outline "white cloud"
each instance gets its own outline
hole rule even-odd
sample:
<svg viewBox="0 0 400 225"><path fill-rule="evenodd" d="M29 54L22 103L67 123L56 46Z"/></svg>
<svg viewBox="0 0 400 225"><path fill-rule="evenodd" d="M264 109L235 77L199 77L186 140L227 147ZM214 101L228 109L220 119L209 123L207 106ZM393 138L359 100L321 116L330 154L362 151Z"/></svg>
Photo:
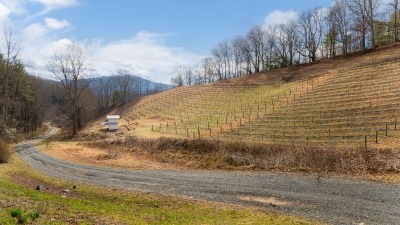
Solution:
<svg viewBox="0 0 400 225"><path fill-rule="evenodd" d="M106 75L101 73L114 71L120 69L127 70L134 74L140 75L156 81L168 83L169 81L169 72L177 65L192 65L200 60L203 57L187 51L179 47L168 47L162 44L163 38L168 35L145 32L139 32L135 37L125 40L115 42L107 43L103 45L93 45L88 48L88 59L100 75Z"/></svg>
<svg viewBox="0 0 400 225"><path fill-rule="evenodd" d="M50 43L45 46L42 52L44 56L50 57L55 53L65 49L69 46L75 43L70 39L68 38L63 38L58 40L57 40Z"/></svg>
<svg viewBox="0 0 400 225"><path fill-rule="evenodd" d="M40 23L34 23L29 25L23 29L23 34L22 32L23 40L29 43L31 42L42 41L45 36L51 32L53 30L59 30L70 26L69 22L65 20L60 21L52 18L45 18L44 20L44 24Z"/></svg>
<svg viewBox="0 0 400 225"><path fill-rule="evenodd" d="M17 32L21 45L20 57L27 66L28 71L42 77L52 78L47 70L46 65L56 52L60 52L61 49L72 44L78 45L83 48L85 57L90 66L90 72L100 76L109 75L118 70L122 69L155 81L169 83L170 79L170 72L177 65L192 65L199 62L203 57L188 51L180 47L169 46L165 44L167 38L171 37L171 34L165 34L146 32L147 31L140 32L129 38L122 40L110 42L99 41L95 39L85 40L78 40L65 35L65 30L72 26L69 21L61 19L57 19L45 16L52 10L77 4L79 0L0 0L0 21L5 20L9 21L11 15L21 14L28 11L24 8L30 3L36 3L44 8L34 12L30 11L18 21L10 21L15 26L10 28ZM37 18L43 18L42 22L37 22Z"/></svg>
<svg viewBox="0 0 400 225"><path fill-rule="evenodd" d="M10 15L12 11L7 6L2 3L0 3L0 23L2 23L8 20L8 16Z"/></svg>
<svg viewBox="0 0 400 225"><path fill-rule="evenodd" d="M25 1L26 0L0 0L0 4L1 4L7 7L12 13L17 14L21 14L27 11L23 8L23 5Z"/></svg>
<svg viewBox="0 0 400 225"><path fill-rule="evenodd" d="M30 18L34 18L45 15L51 11L56 9L70 7L76 5L77 5L79 0L28 0L31 2L38 3L42 5L43 7L43 9L33 14L32 15ZM18 0L20 1L22 0Z"/></svg>
<svg viewBox="0 0 400 225"><path fill-rule="evenodd" d="M90 40L82 41L65 38L53 40L47 35L40 36L43 26L32 25L29 29L35 31L37 37L29 40L27 47L23 50L24 58L29 66L27 70L41 76L51 78L45 67L48 61L54 54L69 45L74 44L83 47L86 60L90 66L90 70L93 74L99 76L110 75L114 72L121 69L126 70L133 74L142 76L148 79L159 82L169 83L170 79L170 71L177 65L192 65L200 61L203 57L187 51L179 47L169 47L163 44L164 40L170 35L146 32L139 32L134 37L124 40L106 43L102 43L97 40Z"/></svg>
<svg viewBox="0 0 400 225"><path fill-rule="evenodd" d="M48 18L45 18L45 24L48 28L52 29L56 29L56 30L68 27L70 26L70 23L68 21L64 20L61 21L56 19L50 18L46 17Z"/></svg>
<svg viewBox="0 0 400 225"><path fill-rule="evenodd" d="M9 22L9 16L13 14L15 15L19 15L26 12L26 11L23 7L24 0L0 0L0 23L3 25Z"/></svg>
<svg viewBox="0 0 400 225"><path fill-rule="evenodd" d="M23 41L34 41L38 39L41 39L47 32L47 31L46 27L39 23L33 23L35 24L31 24L24 29L23 32Z"/></svg>
<svg viewBox="0 0 400 225"><path fill-rule="evenodd" d="M29 11L25 8L30 2L37 3L43 6L43 8L41 11L33 12L28 12L32 15L24 19L32 19L37 17L42 16L55 9L72 6L78 4L78 0L0 0L0 24L4 25L10 21L9 17L12 15L21 15ZM63 22L65 21L60 21Z"/></svg>
<svg viewBox="0 0 400 225"><path fill-rule="evenodd" d="M36 2L41 4L44 5L45 8L49 9L53 9L57 8L68 7L77 4L77 1L75 0L31 0L32 2Z"/></svg>
<svg viewBox="0 0 400 225"><path fill-rule="evenodd" d="M293 11L285 11L275 10L266 16L264 20L265 26L275 25L280 24L286 23L297 18L298 15L297 12Z"/></svg>

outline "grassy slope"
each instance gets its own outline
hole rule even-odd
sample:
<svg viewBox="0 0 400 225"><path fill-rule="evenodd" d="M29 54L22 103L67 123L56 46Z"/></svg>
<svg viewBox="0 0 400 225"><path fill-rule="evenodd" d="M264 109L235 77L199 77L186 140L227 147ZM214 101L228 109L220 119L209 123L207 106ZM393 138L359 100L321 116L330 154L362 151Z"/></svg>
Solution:
<svg viewBox="0 0 400 225"><path fill-rule="evenodd" d="M400 68L399 60L396 56L400 51L400 46L391 46L373 52L325 60L317 64L305 65L262 73L209 85L179 88L145 98L119 108L112 113L122 114L121 129L124 134L147 137L214 138L224 141L242 141L252 143L280 143L304 145L309 142L343 145L363 146L366 135L371 147L377 131L382 144L373 147L391 147L398 134L393 132L393 139L381 134L387 123L392 131L399 113L400 95L400 82L397 78L397 72ZM97 125L88 127L87 131L97 131L101 128Z"/></svg>
<svg viewBox="0 0 400 225"><path fill-rule="evenodd" d="M263 170L331 172L365 174L383 173L392 177L399 173L399 150L400 124L396 123L400 114L400 81L397 75L400 69L400 44L364 53L325 60L315 64L304 65L261 73L208 85L178 88L162 93L146 97L136 102L129 103L111 112L122 116L120 130L115 133L100 132L99 121L95 121L75 140L82 141L82 147L101 149L105 152L112 149L118 154L143 157L159 163L167 163L183 167L209 169L259 169ZM367 149L363 146L367 140ZM394 179L398 182L398 176Z"/></svg>
<svg viewBox="0 0 400 225"><path fill-rule="evenodd" d="M317 222L269 212L254 208L247 208L230 206L214 203L206 203L193 200L188 200L151 194L141 194L124 191L99 188L79 184L71 197L64 198L57 194L49 194L16 184L10 181L14 174L27 173L29 178L52 189L63 189L63 187L72 187L73 184L64 181L52 180L34 172L25 172L30 170L15 156L10 164L0 164L0 224L15 224L14 220L10 215L11 210L21 209L26 213L39 212L40 216L34 223L41 224L313 224Z"/></svg>

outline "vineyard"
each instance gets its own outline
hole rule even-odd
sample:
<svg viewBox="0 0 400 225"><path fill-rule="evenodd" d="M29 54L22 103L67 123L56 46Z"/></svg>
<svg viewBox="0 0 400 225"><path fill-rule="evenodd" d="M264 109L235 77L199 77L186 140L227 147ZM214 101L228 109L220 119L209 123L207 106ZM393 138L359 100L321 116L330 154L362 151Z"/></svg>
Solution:
<svg viewBox="0 0 400 225"><path fill-rule="evenodd" d="M400 58L395 57L400 50L397 46L388 49L364 55L336 61L336 64L329 62L312 65L296 72L291 81L286 81L272 72L259 75L261 83L233 81L208 85L189 87L181 87L162 93L144 98L140 101L131 105L125 106L125 110L121 113L126 127L133 126L132 120L137 122L153 133L193 139L216 139L227 142L266 143L275 143L293 145L323 144L339 146L343 145L368 146L388 143L389 136L394 137L398 128L398 121L400 98L400 82L398 76L400 69ZM257 74L247 80L257 80ZM151 121L146 124L142 121ZM288 76L288 71L283 77ZM241 78L237 80L246 80Z"/></svg>

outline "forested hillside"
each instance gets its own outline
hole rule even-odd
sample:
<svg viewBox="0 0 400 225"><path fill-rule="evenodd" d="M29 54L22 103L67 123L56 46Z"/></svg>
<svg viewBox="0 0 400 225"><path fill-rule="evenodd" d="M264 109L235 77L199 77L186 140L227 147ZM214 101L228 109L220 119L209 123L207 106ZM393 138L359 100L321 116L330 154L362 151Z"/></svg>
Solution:
<svg viewBox="0 0 400 225"><path fill-rule="evenodd" d="M29 76L23 64L18 55L18 49L19 47L11 31L4 31L2 37L2 45L5 46L0 54L0 137L4 136L9 137L19 132L31 132L36 131L37 127L40 126L43 118L43 112L46 99L42 97L46 89L46 82L36 77Z"/></svg>

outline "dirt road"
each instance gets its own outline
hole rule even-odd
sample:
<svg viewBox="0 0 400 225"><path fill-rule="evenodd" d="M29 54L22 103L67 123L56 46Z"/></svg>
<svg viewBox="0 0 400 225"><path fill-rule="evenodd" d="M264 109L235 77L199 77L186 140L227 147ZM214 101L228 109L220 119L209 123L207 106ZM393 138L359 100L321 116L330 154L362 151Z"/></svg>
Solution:
<svg viewBox="0 0 400 225"><path fill-rule="evenodd" d="M254 205L322 220L332 224L400 224L400 186L383 184L379 183L335 178L318 178L314 176L304 176L289 174L278 174L265 172L181 171L160 171L115 169L86 166L70 163L53 158L35 149L32 144L40 140L40 138L16 147L16 151L24 161L34 168L51 176L84 183L131 190L160 193L177 196L244 205Z"/></svg>

